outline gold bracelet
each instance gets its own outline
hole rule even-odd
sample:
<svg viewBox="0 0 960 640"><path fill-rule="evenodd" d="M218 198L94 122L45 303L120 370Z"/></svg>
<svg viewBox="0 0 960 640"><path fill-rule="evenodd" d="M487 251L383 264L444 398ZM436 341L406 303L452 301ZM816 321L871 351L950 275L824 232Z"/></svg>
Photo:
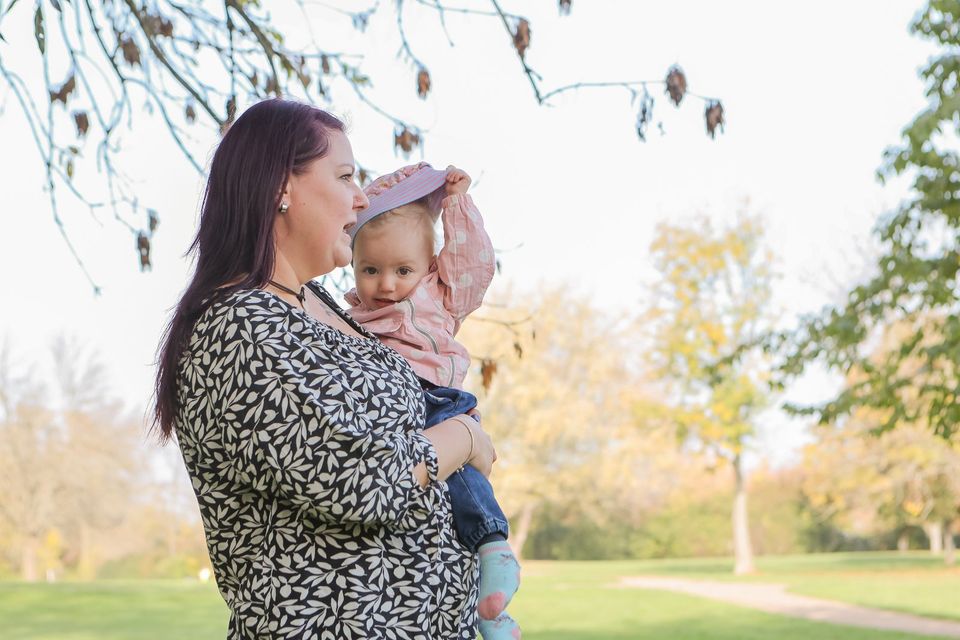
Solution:
<svg viewBox="0 0 960 640"><path fill-rule="evenodd" d="M456 421L466 428L467 431L470 438L470 448L469 453L461 468L469 463L473 456L475 445L475 438L469 424L459 415L453 417Z"/></svg>

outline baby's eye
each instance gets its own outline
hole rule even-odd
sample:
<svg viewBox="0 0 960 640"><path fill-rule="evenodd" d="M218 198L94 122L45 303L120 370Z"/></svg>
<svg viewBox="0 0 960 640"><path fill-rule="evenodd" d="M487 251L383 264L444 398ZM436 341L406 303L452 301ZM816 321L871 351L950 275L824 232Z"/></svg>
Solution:
<svg viewBox="0 0 960 640"><path fill-rule="evenodd" d="M408 267L402 267L398 269L398 273L402 276L406 276L409 275L414 271L410 268Z"/></svg>
<svg viewBox="0 0 960 640"><path fill-rule="evenodd" d="M369 266L362 268L362 273L366 275L375 275L377 271L375 267Z"/></svg>

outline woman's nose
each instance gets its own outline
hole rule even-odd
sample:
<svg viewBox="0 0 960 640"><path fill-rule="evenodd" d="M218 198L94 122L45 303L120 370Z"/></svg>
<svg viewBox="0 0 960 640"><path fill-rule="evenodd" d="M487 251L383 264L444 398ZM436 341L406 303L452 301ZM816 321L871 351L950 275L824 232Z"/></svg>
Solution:
<svg viewBox="0 0 960 640"><path fill-rule="evenodd" d="M361 188L357 184L357 190L354 201L354 209L358 211L365 209L369 204L368 198Z"/></svg>

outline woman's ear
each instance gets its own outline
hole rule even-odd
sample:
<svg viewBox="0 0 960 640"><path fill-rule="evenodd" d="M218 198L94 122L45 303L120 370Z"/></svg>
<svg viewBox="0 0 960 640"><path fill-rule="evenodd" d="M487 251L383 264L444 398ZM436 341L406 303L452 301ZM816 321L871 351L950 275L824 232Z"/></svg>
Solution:
<svg viewBox="0 0 960 640"><path fill-rule="evenodd" d="M290 202L291 202L290 191L291 182L289 177L285 182L278 198L279 205L278 206L278 211L280 214L284 214L289 210Z"/></svg>

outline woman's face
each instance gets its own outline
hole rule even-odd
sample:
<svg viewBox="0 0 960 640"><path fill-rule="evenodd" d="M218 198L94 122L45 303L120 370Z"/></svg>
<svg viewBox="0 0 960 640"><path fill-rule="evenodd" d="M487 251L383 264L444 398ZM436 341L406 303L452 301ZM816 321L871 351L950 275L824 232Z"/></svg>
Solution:
<svg viewBox="0 0 960 640"><path fill-rule="evenodd" d="M282 200L290 205L286 213L277 215L276 234L278 247L302 281L324 274L350 263L352 257L351 242L347 229L356 223L357 213L368 205L368 200L354 178L355 164L351 146L345 134L339 131L331 131L328 153L309 164L305 173L290 176Z"/></svg>

